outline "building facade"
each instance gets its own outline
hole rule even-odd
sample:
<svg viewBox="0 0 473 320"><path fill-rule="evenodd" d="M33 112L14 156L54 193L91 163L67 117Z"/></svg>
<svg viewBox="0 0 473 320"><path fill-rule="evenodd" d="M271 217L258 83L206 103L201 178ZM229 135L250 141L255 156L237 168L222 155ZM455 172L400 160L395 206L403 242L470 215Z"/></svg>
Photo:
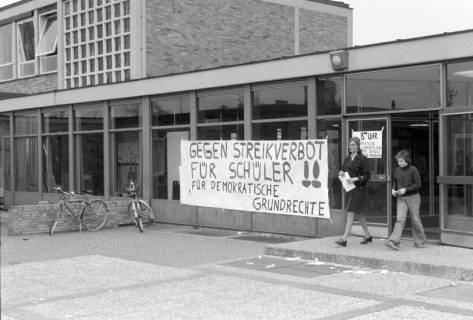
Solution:
<svg viewBox="0 0 473 320"><path fill-rule="evenodd" d="M58 89L22 96L10 94L0 101L1 166L5 200L8 205L29 203L56 198L51 186L60 185L69 190L87 190L108 200L122 197L124 184L131 177L139 182L142 197L151 202L159 222L310 236L328 236L342 233L344 226L344 195L336 177L343 156L347 154L347 142L352 130L382 130L382 158L370 159L371 179L368 185L370 200L367 218L374 235L386 237L395 222L395 212L390 190L394 153L403 148L410 149L422 178L422 218L430 240L473 248L473 30L460 32L352 48L343 44L339 50L316 52L276 58L269 50L261 62L251 62L252 57L229 64L231 54L213 58L211 53L201 55L198 42L194 44L199 58L184 59L197 64L186 66L176 54L155 56L147 51L139 62L130 62L130 79L126 78L126 65L120 71L120 78L112 75L111 83L89 82L88 78L76 80L72 65L70 83L66 72L57 71ZM252 140L326 138L329 144L329 192L332 220L186 206L179 203L180 139L203 140L237 139ZM198 19L187 6L193 1L175 1L159 14L181 13L189 19ZM307 15L305 4L329 6L326 2L296 2L301 5L290 14L300 26ZM179 53L179 42L185 33L169 31L170 50ZM300 30L290 35L299 40L290 53L315 50L301 45L304 32ZM161 48L156 38L150 39L148 35L139 39L148 47ZM229 6L236 16L246 2L238 1L239 7ZM260 1L280 9L283 1ZM224 53L228 42L217 43ZM5 81L5 86L28 79ZM150 0L142 5L150 13ZM58 53L57 61L69 62ZM335 10L347 10L337 5ZM191 53L183 51L182 58ZM95 82L100 74L93 74ZM48 77L41 74L33 78Z"/></svg>

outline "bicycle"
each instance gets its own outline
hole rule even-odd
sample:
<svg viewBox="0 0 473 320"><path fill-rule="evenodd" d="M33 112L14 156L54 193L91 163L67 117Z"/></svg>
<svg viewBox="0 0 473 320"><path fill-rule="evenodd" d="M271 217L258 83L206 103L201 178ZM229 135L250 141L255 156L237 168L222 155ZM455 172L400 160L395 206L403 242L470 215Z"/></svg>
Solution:
<svg viewBox="0 0 473 320"><path fill-rule="evenodd" d="M133 180L130 180L128 184L125 188L128 197L131 197L131 201L129 202L127 210L130 215L131 219L138 228L141 232L145 231L143 225L145 224L149 225L153 224L154 218L154 213L151 207L143 200L137 198L137 194L138 186L136 186Z"/></svg>
<svg viewBox="0 0 473 320"><path fill-rule="evenodd" d="M61 194L61 195L57 203L58 205L58 209L54 217L49 230L49 235L53 234L59 221L60 221L64 211L72 218L74 224L78 224L81 232L83 228L89 231L98 231L105 225L109 212L107 205L101 199L89 199L85 196L78 195L73 192L64 192L61 187L54 187L54 190ZM69 205L73 203L83 203L78 214L75 214Z"/></svg>

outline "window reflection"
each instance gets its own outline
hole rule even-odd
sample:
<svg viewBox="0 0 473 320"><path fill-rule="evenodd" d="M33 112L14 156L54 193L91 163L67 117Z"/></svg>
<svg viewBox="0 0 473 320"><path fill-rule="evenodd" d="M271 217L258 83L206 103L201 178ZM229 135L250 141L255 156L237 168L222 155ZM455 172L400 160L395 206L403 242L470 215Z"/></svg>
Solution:
<svg viewBox="0 0 473 320"><path fill-rule="evenodd" d="M138 187L138 195L142 196L142 183L141 178L142 174L141 147L141 135L139 131L127 132L118 132L111 134L111 140L110 138L112 156L111 187L111 194L119 196L125 195L125 187L132 179Z"/></svg>
<svg viewBox="0 0 473 320"><path fill-rule="evenodd" d="M340 169L342 161L341 162L342 148L342 131L341 120L317 120L317 139L328 139L328 166L329 170L328 177L328 183L330 207L334 209L341 209L342 191L341 185L338 179L338 173Z"/></svg>
<svg viewBox="0 0 473 320"><path fill-rule="evenodd" d="M197 136L198 134L198 140L242 140L244 137L244 130L243 125L219 125L215 126L208 126L198 127Z"/></svg>
<svg viewBox="0 0 473 320"><path fill-rule="evenodd" d="M188 96L179 96L181 97L167 98L151 98L150 100L152 116L152 126L164 126L175 125L190 124L190 102Z"/></svg>
<svg viewBox="0 0 473 320"><path fill-rule="evenodd" d="M20 135L37 134L38 129L37 114L35 111L30 111L26 112L18 112L14 114L14 129L15 135Z"/></svg>
<svg viewBox="0 0 473 320"><path fill-rule="evenodd" d="M140 101L134 100L136 101L128 101L110 102L110 129L129 128L135 128L140 127L141 121L141 105Z"/></svg>
<svg viewBox="0 0 473 320"><path fill-rule="evenodd" d="M473 176L473 113L468 114L452 115L447 117L447 140L449 142L446 147L448 175L453 176Z"/></svg>
<svg viewBox="0 0 473 320"><path fill-rule="evenodd" d="M341 110L343 90L343 82L341 77L336 77L332 78L325 78L317 79L317 115L327 115L340 114Z"/></svg>
<svg viewBox="0 0 473 320"><path fill-rule="evenodd" d="M253 124L253 140L296 140L307 139L307 121L292 121L290 122L261 123Z"/></svg>
<svg viewBox="0 0 473 320"><path fill-rule="evenodd" d="M447 107L454 107L473 106L473 61L467 61L469 62L456 63L447 65L447 74L448 78L447 87Z"/></svg>
<svg viewBox="0 0 473 320"><path fill-rule="evenodd" d="M42 188L43 192L54 192L54 187L59 186L67 190L69 187L69 162L68 135L56 135L54 136L44 137L42 141L43 171L43 184Z"/></svg>
<svg viewBox="0 0 473 320"><path fill-rule="evenodd" d="M23 138L15 138L15 189L18 191L23 191L38 192L38 163L37 159L38 145L37 137L25 137Z"/></svg>
<svg viewBox="0 0 473 320"><path fill-rule="evenodd" d="M48 108L42 110L42 129L44 133L64 132L68 132L68 110L64 107L62 108Z"/></svg>
<svg viewBox="0 0 473 320"><path fill-rule="evenodd" d="M104 191L104 182L103 145L103 134L93 133L95 134L83 134L75 136L75 143L76 165L75 176L76 184L76 192L86 191L95 195L103 195Z"/></svg>
<svg viewBox="0 0 473 320"><path fill-rule="evenodd" d="M198 122L201 123L222 122L233 121L243 121L243 111L244 107L243 100L243 93L237 92L235 93L227 93L207 95L199 95L197 99L198 115Z"/></svg>
<svg viewBox="0 0 473 320"><path fill-rule="evenodd" d="M11 182L10 173L10 117L7 115L0 115L0 190L4 190L10 190L10 180ZM4 195L0 192L0 198Z"/></svg>
<svg viewBox="0 0 473 320"><path fill-rule="evenodd" d="M300 86L277 87L273 88L259 88L252 91L252 97L253 119L256 120L263 119L295 117L303 117L307 116L307 87L302 85Z"/></svg>
<svg viewBox="0 0 473 320"><path fill-rule="evenodd" d="M74 106L74 130L76 131L103 130L103 103L97 103L95 104L91 104Z"/></svg>
<svg viewBox="0 0 473 320"><path fill-rule="evenodd" d="M357 74L351 74L346 76L346 98L347 112L351 113L362 112L374 112L396 110L406 110L436 108L440 108L440 69L439 65L424 66L408 68L404 68Z"/></svg>
<svg viewBox="0 0 473 320"><path fill-rule="evenodd" d="M153 198L158 199L179 200L180 198L179 167L181 154L180 153L180 144L181 140L189 140L189 131L184 129L176 129L174 130L153 130L152 135L153 161L152 159L153 175Z"/></svg>

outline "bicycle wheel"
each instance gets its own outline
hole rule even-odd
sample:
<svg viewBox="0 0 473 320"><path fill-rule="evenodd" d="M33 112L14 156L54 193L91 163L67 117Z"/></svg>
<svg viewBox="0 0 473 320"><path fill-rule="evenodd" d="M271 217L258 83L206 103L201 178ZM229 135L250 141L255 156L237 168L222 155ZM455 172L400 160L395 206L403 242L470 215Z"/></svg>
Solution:
<svg viewBox="0 0 473 320"><path fill-rule="evenodd" d="M138 200L142 217L142 220L144 224L149 225L154 219L154 213L151 207L143 200Z"/></svg>
<svg viewBox="0 0 473 320"><path fill-rule="evenodd" d="M131 215L132 219L137 227L139 228L140 232L142 232L144 231L143 224L141 208L140 207L139 202L138 200L134 200L131 205Z"/></svg>
<svg viewBox="0 0 473 320"><path fill-rule="evenodd" d="M49 235L51 235L53 234L60 219L62 214L61 208L58 208L58 209L55 215L54 216L52 223L51 223L49 231Z"/></svg>
<svg viewBox="0 0 473 320"><path fill-rule="evenodd" d="M101 229L105 225L108 215L108 209L105 203L101 200L97 199L93 199L88 202L84 208L82 213L81 226L84 226L87 230L92 231L96 231Z"/></svg>

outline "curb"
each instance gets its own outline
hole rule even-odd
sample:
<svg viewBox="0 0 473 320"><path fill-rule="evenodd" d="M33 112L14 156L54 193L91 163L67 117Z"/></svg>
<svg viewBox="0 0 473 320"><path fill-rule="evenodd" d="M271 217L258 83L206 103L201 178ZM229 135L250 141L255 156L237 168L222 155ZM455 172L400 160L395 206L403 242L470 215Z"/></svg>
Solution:
<svg viewBox="0 0 473 320"><path fill-rule="evenodd" d="M473 269L441 265L437 265L407 261L402 261L382 259L376 258L334 254L280 248L276 247L265 247L265 255L284 257L299 257L306 260L311 260L318 259L327 262L365 267L376 269L385 269L398 272L421 275L445 278L466 281L473 281Z"/></svg>

